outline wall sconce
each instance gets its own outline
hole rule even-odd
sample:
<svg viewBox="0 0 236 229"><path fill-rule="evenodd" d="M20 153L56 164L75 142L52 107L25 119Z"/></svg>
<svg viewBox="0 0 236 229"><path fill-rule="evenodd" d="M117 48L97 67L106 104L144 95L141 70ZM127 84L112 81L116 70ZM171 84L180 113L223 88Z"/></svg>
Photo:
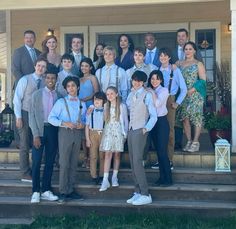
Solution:
<svg viewBox="0 0 236 229"><path fill-rule="evenodd" d="M232 26L230 22L228 25L228 31L231 32L232 30Z"/></svg>
<svg viewBox="0 0 236 229"><path fill-rule="evenodd" d="M50 28L48 28L47 35L48 36L54 35L54 29Z"/></svg>

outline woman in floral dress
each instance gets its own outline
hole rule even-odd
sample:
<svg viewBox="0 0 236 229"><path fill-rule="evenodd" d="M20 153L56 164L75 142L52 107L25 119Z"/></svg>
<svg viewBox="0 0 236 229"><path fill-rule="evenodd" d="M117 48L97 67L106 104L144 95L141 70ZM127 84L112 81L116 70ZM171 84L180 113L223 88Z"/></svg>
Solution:
<svg viewBox="0 0 236 229"><path fill-rule="evenodd" d="M187 144L183 149L184 151L193 152L199 151L200 144L199 142L199 138L201 131L202 124L203 118L203 106L206 94L206 74L204 65L202 63L195 59L196 50L197 50L195 43L190 41L185 44L184 48L185 56L185 61L178 61L177 64L180 68L183 76L186 82L187 88L188 90L187 95L180 107L178 114L179 121L183 121L184 131L187 138ZM194 127L194 136L192 140L191 125L195 126Z"/></svg>

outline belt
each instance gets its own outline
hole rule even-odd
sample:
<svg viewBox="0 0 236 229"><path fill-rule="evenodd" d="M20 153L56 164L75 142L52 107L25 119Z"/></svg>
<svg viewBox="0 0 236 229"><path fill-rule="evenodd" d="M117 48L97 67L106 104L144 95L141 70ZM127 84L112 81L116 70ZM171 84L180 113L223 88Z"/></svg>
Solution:
<svg viewBox="0 0 236 229"><path fill-rule="evenodd" d="M103 131L102 130L98 130L90 129L91 131L96 132L100 135L100 133L101 135Z"/></svg>
<svg viewBox="0 0 236 229"><path fill-rule="evenodd" d="M49 127L50 126L54 126L52 124L48 123L44 123L44 126Z"/></svg>

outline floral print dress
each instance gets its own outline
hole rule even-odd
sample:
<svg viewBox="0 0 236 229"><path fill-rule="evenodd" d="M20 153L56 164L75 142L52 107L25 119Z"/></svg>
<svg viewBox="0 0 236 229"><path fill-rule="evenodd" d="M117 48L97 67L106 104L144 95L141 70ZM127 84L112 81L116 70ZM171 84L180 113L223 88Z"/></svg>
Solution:
<svg viewBox="0 0 236 229"><path fill-rule="evenodd" d="M180 107L180 108L177 113L177 119L179 119L179 121L183 121L187 117L193 125L196 126L202 126L203 116L203 108L204 100L202 96L201 96L199 92L195 91L191 96L186 95L186 96ZM186 83L187 87L188 90L192 88L195 82L199 79L198 72L198 64L197 63L184 67L180 67L181 71Z"/></svg>
<svg viewBox="0 0 236 229"><path fill-rule="evenodd" d="M124 150L124 136L123 134L121 122L116 120L115 110L115 106L111 105L110 110L110 120L106 123L104 128L100 146L100 151L105 152L123 152Z"/></svg>

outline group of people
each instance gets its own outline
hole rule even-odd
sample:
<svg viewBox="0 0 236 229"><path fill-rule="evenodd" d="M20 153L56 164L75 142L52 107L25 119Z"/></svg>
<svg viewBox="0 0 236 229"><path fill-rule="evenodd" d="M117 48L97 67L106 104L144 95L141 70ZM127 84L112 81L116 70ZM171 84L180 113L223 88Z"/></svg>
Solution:
<svg viewBox="0 0 236 229"><path fill-rule="evenodd" d="M17 128L20 140L20 168L22 175L22 181L32 181L32 192L31 203L38 203L42 199L53 201L65 202L69 199L82 199L83 197L75 190L76 174L81 143L84 150L89 149L87 156L90 160L90 174L95 185L100 184L99 192L106 191L110 186L115 187L119 186L118 174L120 163L120 155L124 150L124 144L127 139L130 162L135 188L134 194L126 202L135 205L141 205L153 203L149 191L143 163L147 156L150 144L154 144L159 161L152 167L160 169L160 176L155 185L166 187L172 185L173 156L175 145L175 127L177 122L182 133L182 124L187 138L187 143L183 151L195 152L199 150L199 137L202 125L203 105L206 94L206 76L205 69L195 43L188 41L188 31L180 28L177 32L178 48L172 52L167 48L156 48L157 42L154 33L146 33L144 43L146 47L135 47L130 36L126 34L120 34L118 41L118 57L114 47L97 44L95 48L93 61L82 54L83 44L83 38L77 35L72 37L71 44L71 53L66 53L62 56L56 52L57 40L55 36L48 36L42 43L42 53L34 47L36 37L34 32L30 30L24 31L24 45L16 50L13 55L12 70L15 76L14 97L13 102ZM57 149L59 153L59 197L52 192L51 185L51 180ZM43 154L45 159L45 163L41 187L40 176L40 170ZM32 169L29 164L29 150L32 145ZM113 157L113 171L110 184L109 175ZM192 124L194 128L194 134L190 133ZM97 167L99 163L99 172Z"/></svg>

